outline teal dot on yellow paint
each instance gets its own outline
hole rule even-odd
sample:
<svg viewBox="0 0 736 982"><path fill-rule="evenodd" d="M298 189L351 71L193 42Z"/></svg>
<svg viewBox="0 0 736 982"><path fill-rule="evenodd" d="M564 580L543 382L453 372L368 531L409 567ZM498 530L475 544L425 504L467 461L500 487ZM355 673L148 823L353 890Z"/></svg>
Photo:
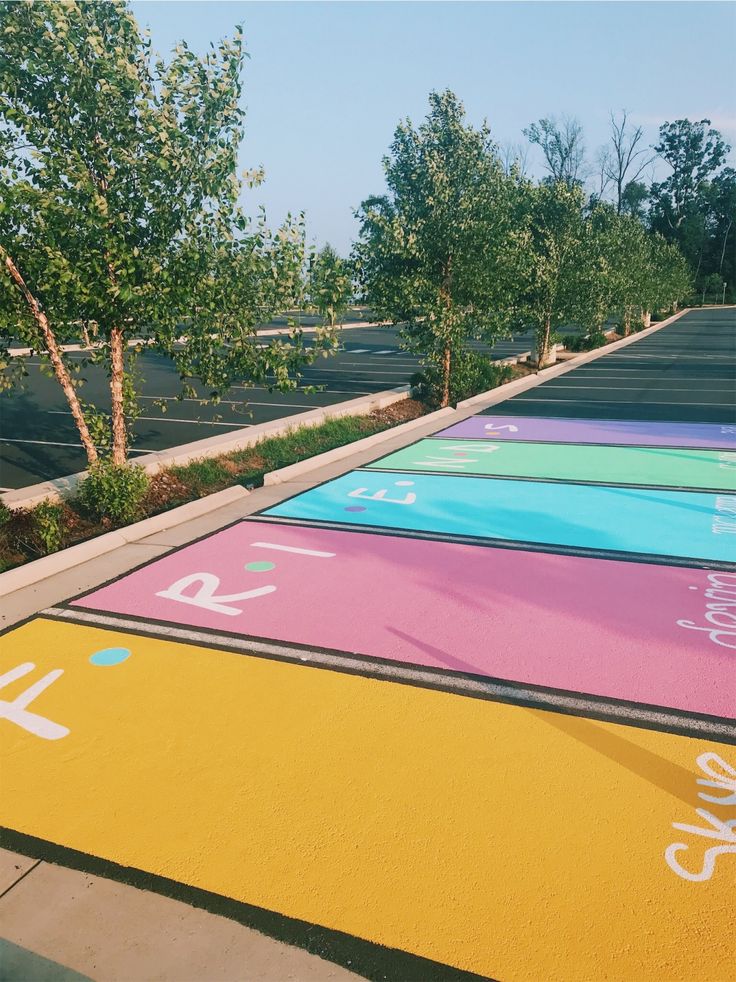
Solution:
<svg viewBox="0 0 736 982"><path fill-rule="evenodd" d="M120 647L119 649L114 647L100 650L92 654L89 658L90 663L97 666L113 666L122 663L130 657L131 653L129 649Z"/></svg>
<svg viewBox="0 0 736 982"><path fill-rule="evenodd" d="M275 563L268 561L255 561L247 564L244 567L246 571L257 572L262 572L269 571L275 568Z"/></svg>

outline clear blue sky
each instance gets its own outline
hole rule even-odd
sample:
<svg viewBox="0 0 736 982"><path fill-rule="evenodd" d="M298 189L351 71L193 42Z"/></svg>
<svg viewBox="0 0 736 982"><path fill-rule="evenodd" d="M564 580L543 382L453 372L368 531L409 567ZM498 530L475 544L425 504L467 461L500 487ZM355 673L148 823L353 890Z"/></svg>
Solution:
<svg viewBox="0 0 736 982"><path fill-rule="evenodd" d="M243 166L265 165L266 183L248 196L248 205L265 203L270 224L279 223L287 212L307 211L308 237L320 245L328 241L345 254L357 228L352 213L362 199L383 189L381 162L399 118L408 116L417 123L426 113L428 91L450 87L462 98L472 122L487 118L498 144L523 141L522 128L544 115L568 113L583 123L590 158L606 137L609 110L626 108L645 128L649 143L655 141L658 123L667 119L708 117L736 147L736 102L733 65L736 48L736 4L701 2L518 2L514 3L414 2L192 2L148 0L131 4L140 23L150 27L154 47L163 55L182 37L198 52L242 22L250 57L245 70L246 135L242 153ZM537 157L530 155L531 173L542 174Z"/></svg>

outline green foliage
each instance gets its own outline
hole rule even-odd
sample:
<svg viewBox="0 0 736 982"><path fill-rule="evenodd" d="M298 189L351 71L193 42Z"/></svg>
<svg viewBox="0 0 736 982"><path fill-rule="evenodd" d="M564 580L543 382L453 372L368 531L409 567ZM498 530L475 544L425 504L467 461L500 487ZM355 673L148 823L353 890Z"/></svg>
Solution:
<svg viewBox="0 0 736 982"><path fill-rule="evenodd" d="M398 126L384 165L388 194L364 200L359 212L360 238L354 250L354 261L365 299L379 318L404 323L404 347L425 357L425 364L443 373L443 405L448 401L453 362L471 337L492 341L505 332L526 242L516 214L518 173L506 175L486 125L476 130L466 123L464 107L452 92L430 94L430 111L425 121L416 128L407 120Z"/></svg>
<svg viewBox="0 0 736 982"><path fill-rule="evenodd" d="M125 418L135 414L135 387L131 384L129 340L139 337L173 360L183 379L198 378L211 393L220 394L235 378L260 382L274 374L277 388L294 388L300 367L333 342L320 336L314 349L306 350L299 333L261 348L254 335L257 323L297 304L303 290L304 220L289 216L281 229L271 233L262 214L252 222L239 203L244 182L252 187L263 178L258 170L236 176L245 116L240 104L244 51L241 29L200 57L180 42L167 61L158 58L123 0L60 3L0 1L0 258L13 260L28 292L4 265L0 278L0 349L13 336L40 352L47 347L40 318L44 314L58 344L79 335L81 326L100 344L89 356L106 370L110 381L113 426L101 416L108 432L101 445L112 445L116 464L125 458ZM63 359L53 369L62 386ZM75 388L84 384L80 375L72 381ZM72 406L73 387L64 390Z"/></svg>
<svg viewBox="0 0 736 982"><path fill-rule="evenodd" d="M232 482L232 473L216 458L203 458L186 465L171 468L171 472L175 477L194 491L198 495L209 493L214 486L223 487Z"/></svg>
<svg viewBox="0 0 736 982"><path fill-rule="evenodd" d="M51 502L45 501L36 506L32 512L34 532L41 545L44 554L53 553L61 547L63 540L63 506Z"/></svg>
<svg viewBox="0 0 736 982"><path fill-rule="evenodd" d="M710 127L710 120L704 119L694 123L686 119L679 119L672 123L665 123L660 127L659 142L654 149L670 167L672 173L663 181L652 185L651 194L656 212L655 219L673 231L681 225L693 208L698 209L705 187L724 162L730 149L719 132Z"/></svg>
<svg viewBox="0 0 736 982"><path fill-rule="evenodd" d="M721 277L718 273L711 273L703 279L702 288L702 301L705 303L717 303L721 301L723 290L723 281Z"/></svg>
<svg viewBox="0 0 736 982"><path fill-rule="evenodd" d="M450 403L454 405L463 400L502 384L512 377L511 366L494 364L489 358L473 351L458 351L453 358L453 369L450 379ZM436 408L441 405L443 394L443 374L437 366L429 365L420 372L414 375L411 381L417 392L417 396L431 408Z"/></svg>
<svg viewBox="0 0 736 982"><path fill-rule="evenodd" d="M328 243L321 251L311 258L307 284L309 304L322 316L324 323L332 327L340 320L346 311L352 295L352 280L350 263L340 258L333 248Z"/></svg>
<svg viewBox="0 0 736 982"><path fill-rule="evenodd" d="M700 290L707 276L716 273L732 284L736 278L736 169L725 165L730 148L719 132L710 126L710 119L693 122L684 118L660 126L660 138L655 150L671 170L665 180L651 185L651 227L669 242L676 244L688 262Z"/></svg>
<svg viewBox="0 0 736 982"><path fill-rule="evenodd" d="M11 510L2 502L0 500L0 529L4 526L11 520L12 514Z"/></svg>
<svg viewBox="0 0 736 982"><path fill-rule="evenodd" d="M562 342L566 350L574 352L581 352L595 349L607 343L607 339L605 333L600 329L594 329L583 334L575 335L566 335L562 337Z"/></svg>
<svg viewBox="0 0 736 982"><path fill-rule="evenodd" d="M119 466L107 461L101 461L90 469L88 476L79 484L78 499L83 508L93 517L99 519L107 519L116 524L128 524L139 516L141 505L150 483L147 473L141 468L130 465Z"/></svg>
<svg viewBox="0 0 736 982"><path fill-rule="evenodd" d="M392 423L373 415L329 419L317 426L300 427L282 436L266 439L256 445L220 458L198 460L181 467L172 468L171 473L200 496L237 483L250 487L260 486L264 474L360 439L388 428Z"/></svg>
<svg viewBox="0 0 736 982"><path fill-rule="evenodd" d="M600 322L605 314L599 279L599 270L595 255L591 250L592 228L583 215L584 196L581 188L561 182L547 182L537 186L527 183L523 189L522 220L528 232L529 248L517 306L521 323L535 330L535 360L541 365L545 364L549 356L552 335L567 324L578 323L589 326Z"/></svg>
<svg viewBox="0 0 736 982"><path fill-rule="evenodd" d="M643 221L646 214L646 207L649 196L649 189L643 182L637 181L629 181L622 190L621 201L621 213L637 219Z"/></svg>

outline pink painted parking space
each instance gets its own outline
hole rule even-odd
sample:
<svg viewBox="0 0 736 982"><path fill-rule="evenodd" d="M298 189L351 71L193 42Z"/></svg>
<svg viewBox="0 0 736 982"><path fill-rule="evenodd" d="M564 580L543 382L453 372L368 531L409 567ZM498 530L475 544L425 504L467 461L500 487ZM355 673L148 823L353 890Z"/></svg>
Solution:
<svg viewBox="0 0 736 982"><path fill-rule="evenodd" d="M506 680L721 717L736 716L736 627L718 619L719 606L736 590L736 573L514 551L385 535L356 533L246 520L172 553L72 602L72 607L223 633L333 650L452 672Z"/></svg>

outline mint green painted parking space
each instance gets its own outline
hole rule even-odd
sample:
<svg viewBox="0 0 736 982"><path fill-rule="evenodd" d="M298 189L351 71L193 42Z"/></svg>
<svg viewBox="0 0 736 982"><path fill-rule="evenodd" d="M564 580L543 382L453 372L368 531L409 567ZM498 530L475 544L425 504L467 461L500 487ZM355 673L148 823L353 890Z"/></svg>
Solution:
<svg viewBox="0 0 736 982"><path fill-rule="evenodd" d="M736 491L736 453L730 451L659 448L616 447L587 445L515 443L461 440L425 439L370 464L369 468L424 472L441 472L467 475L593 482L605 484L634 485L676 488Z"/></svg>

